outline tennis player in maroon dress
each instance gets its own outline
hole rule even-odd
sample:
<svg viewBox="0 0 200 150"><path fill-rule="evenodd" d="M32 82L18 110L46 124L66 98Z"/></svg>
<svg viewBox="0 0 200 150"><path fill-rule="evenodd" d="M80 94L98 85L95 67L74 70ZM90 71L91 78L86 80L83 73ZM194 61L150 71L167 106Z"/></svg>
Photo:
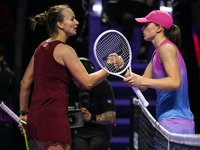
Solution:
<svg viewBox="0 0 200 150"><path fill-rule="evenodd" d="M37 141L43 150L70 150L71 146L71 137L70 126L68 118L68 84L73 77L86 89L90 89L104 80L109 75L103 69L91 74L88 74L81 62L80 62L74 49L70 46L65 44L68 37L76 35L76 29L79 23L78 23L73 12L68 5L58 5L50 8L49 10L37 15L32 19L33 23L33 31L36 25L47 25L50 38L42 42L36 49L32 57L21 82L20 91L20 118L28 122L26 128L28 137ZM34 88L31 100L30 107L29 106L30 87L34 81ZM19 128L21 131L23 127L20 124Z"/></svg>

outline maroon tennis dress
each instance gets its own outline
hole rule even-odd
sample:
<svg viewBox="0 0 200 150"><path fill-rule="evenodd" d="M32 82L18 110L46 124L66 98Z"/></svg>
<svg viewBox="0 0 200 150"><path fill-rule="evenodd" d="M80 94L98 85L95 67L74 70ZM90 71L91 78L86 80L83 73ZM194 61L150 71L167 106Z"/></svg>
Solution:
<svg viewBox="0 0 200 150"><path fill-rule="evenodd" d="M36 51L34 59L34 89L31 100L31 103L28 115L27 126L27 134L28 138L34 139L34 140L42 142L54 142L52 143L65 142L63 143L71 142L71 135L70 126L68 118L68 85L72 78L71 74L67 68L57 63L53 57L53 52L56 45L63 42L57 41L49 42L43 41L45 42L41 43Z"/></svg>

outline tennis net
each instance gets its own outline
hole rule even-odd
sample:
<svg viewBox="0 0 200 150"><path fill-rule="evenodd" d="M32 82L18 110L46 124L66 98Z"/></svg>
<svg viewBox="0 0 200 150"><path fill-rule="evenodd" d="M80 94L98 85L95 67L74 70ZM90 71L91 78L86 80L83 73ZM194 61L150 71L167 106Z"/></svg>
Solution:
<svg viewBox="0 0 200 150"><path fill-rule="evenodd" d="M137 98L133 97L134 98L131 98L132 105L131 110L132 115L131 116L131 125L130 146L131 150L138 150L136 149L143 150L200 150L200 134L191 135L185 134L177 134L171 133L169 132L158 123L147 109L147 108L143 107L141 103Z"/></svg>

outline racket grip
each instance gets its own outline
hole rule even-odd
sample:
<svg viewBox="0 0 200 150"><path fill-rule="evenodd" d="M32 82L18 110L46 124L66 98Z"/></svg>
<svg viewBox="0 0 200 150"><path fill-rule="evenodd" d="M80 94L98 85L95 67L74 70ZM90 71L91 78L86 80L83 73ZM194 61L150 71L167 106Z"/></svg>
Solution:
<svg viewBox="0 0 200 150"><path fill-rule="evenodd" d="M12 118L19 124L22 122L24 123L25 122L21 120L14 112L3 103L3 101L0 101L0 108L2 109Z"/></svg>
<svg viewBox="0 0 200 150"><path fill-rule="evenodd" d="M137 96L140 100L143 106L143 107L147 107L149 104L149 103L145 98L141 92L138 88L139 87L132 87L132 88L136 94Z"/></svg>

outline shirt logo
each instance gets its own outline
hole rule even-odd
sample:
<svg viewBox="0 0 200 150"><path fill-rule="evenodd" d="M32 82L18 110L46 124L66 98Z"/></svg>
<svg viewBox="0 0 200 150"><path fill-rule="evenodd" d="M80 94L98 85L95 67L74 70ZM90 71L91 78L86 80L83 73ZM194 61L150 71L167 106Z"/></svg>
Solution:
<svg viewBox="0 0 200 150"><path fill-rule="evenodd" d="M47 43L46 43L42 46L45 47L49 44Z"/></svg>

